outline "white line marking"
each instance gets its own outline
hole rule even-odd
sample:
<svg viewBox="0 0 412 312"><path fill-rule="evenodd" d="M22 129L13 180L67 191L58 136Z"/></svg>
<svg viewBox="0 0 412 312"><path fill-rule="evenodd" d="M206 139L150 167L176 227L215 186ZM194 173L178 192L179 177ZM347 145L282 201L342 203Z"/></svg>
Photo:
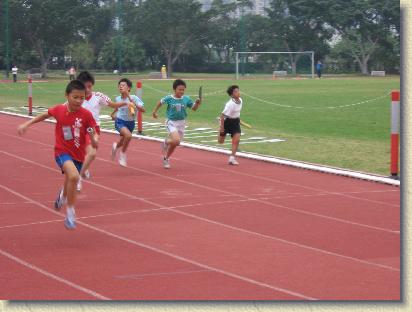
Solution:
<svg viewBox="0 0 412 312"><path fill-rule="evenodd" d="M210 223L231 229L232 230L239 231L273 240L303 248L318 252L343 258L357 262L391 270L395 271L399 271L399 269L392 267L356 258L321 249L315 247L309 246L279 238L274 236L271 236L248 230L216 221L208 219L189 213L181 211L168 208L160 204L147 200L138 197L118 190L113 188L110 188L100 184L85 180L84 182L91 184L109 191L123 195L129 198L138 199L169 211L189 217ZM43 165L22 157L2 151L1 152L12 157L25 161L52 171L59 172L59 170ZM251 199L246 197L246 199L259 202L260 200L255 199ZM35 202L34 201L30 199L31 202ZM235 195L240 197L240 195Z"/></svg>
<svg viewBox="0 0 412 312"><path fill-rule="evenodd" d="M212 166L201 163L182 159L174 158L172 159L200 166L217 170L230 173L244 176L251 177L262 180L267 181L278 183L286 185L295 186L306 189L321 192L330 195L336 195L369 202L380 204L397 208L400 206L396 204L392 204L385 202L358 197L349 195L351 193L364 193L362 192L333 192L322 189L317 188L308 186L284 181L260 176L232 170L220 168L216 166ZM130 146L129 150L141 153L149 154L150 155L157 156L158 154L153 153L140 149L135 148ZM102 144L110 145L110 144L102 142ZM215 142L215 140L212 141Z"/></svg>
<svg viewBox="0 0 412 312"><path fill-rule="evenodd" d="M99 218L103 217L124 215L129 214L144 213L162 211L167 211L171 209L187 208L192 207L201 206L214 205L228 203L236 203L250 201L246 199L242 199L240 200L234 200L214 202L203 203L193 204L180 205L176 206L165 206L161 208L143 209L134 210L128 211L123 211L111 213L107 213L103 214L78 217L78 219L86 219ZM62 222L62 219L55 219L51 220L32 222L28 223L0 226L0 230L4 229L29 226L36 225L40 225L50 223ZM140 198L133 198L136 200L140 200ZM124 197L123 200L127 200ZM31 202L27 202L31 204Z"/></svg>
<svg viewBox="0 0 412 312"><path fill-rule="evenodd" d="M296 292L283 288L268 284L243 276L210 266L167 251L130 239L121 236L102 229L88 224L78 220L78 224L90 229L101 233L106 235L152 251L168 256L175 259L195 265L211 271L213 271L237 279L262 287L270 289L276 291L285 293L302 299L309 300L318 300L318 299ZM50 212L58 215L63 216L63 214L52 210L39 202L24 195L5 186L0 184L0 188L1 188L19 197L31 202L44 209Z"/></svg>
<svg viewBox="0 0 412 312"><path fill-rule="evenodd" d="M166 176L148 170L142 169L129 165L128 168L133 170L160 177L163 179L167 179L190 185L192 186L230 195L236 196L255 201L268 205L286 210L294 211L295 212L338 222L371 229L399 235L400 231L393 230L370 225L360 223L344 219L329 216L303 210L282 205L259 199L253 198L247 196L224 190L207 186L168 176ZM50 146L50 145L8 134L4 133L2 134L4 135L16 138L21 140L43 145ZM22 160L27 161L39 166L43 166L42 165L32 162L25 158L0 150L1 152L5 154ZM95 159L112 164L114 162L98 157ZM147 200L141 199L141 200L152 204L157 204ZM99 184L89 181L83 181L95 185ZM120 194L126 194L127 197L128 194L121 192L117 192ZM107 190L115 190L109 188Z"/></svg>
<svg viewBox="0 0 412 312"><path fill-rule="evenodd" d="M217 141L217 131L215 134L205 135L188 136L185 135L184 138L187 139L202 138L216 137L216 140L214 141Z"/></svg>
<svg viewBox="0 0 412 312"><path fill-rule="evenodd" d="M67 285L78 290L98 299L103 300L112 300L98 293L87 288L81 286L68 280L53 274L40 268L21 259L1 249L0 250L0 254L14 261L23 266L39 273L59 282Z"/></svg>
<svg viewBox="0 0 412 312"><path fill-rule="evenodd" d="M285 165L297 168L301 168L324 173L329 173L342 176L387 184L396 186L400 186L400 181L377 175L366 173L353 171L345 169L331 167L286 159L279 158L271 156L243 152L239 152L236 156L252 159L259 160L272 163ZM211 146L207 146L198 144L182 142L180 145L186 147L229 155L231 151ZM133 137L150 141L163 142L164 139L160 138L133 134ZM29 116L13 113L0 111L1 114L29 118ZM102 132L118 134L116 131L112 130L102 129ZM47 122L54 122L51 120L47 120Z"/></svg>
<svg viewBox="0 0 412 312"><path fill-rule="evenodd" d="M185 271L165 272L154 273L140 274L135 274L125 275L115 276L115 278L122 279L142 279L146 277L151 277L168 276L186 274L201 273L208 272L212 272L209 270L204 269L200 270L191 270Z"/></svg>
<svg viewBox="0 0 412 312"><path fill-rule="evenodd" d="M248 144L252 144L267 143L283 142L286 140L280 139L265 139L267 140L255 141L250 141L252 142L244 141L240 141L240 145ZM249 139L244 139L247 140Z"/></svg>

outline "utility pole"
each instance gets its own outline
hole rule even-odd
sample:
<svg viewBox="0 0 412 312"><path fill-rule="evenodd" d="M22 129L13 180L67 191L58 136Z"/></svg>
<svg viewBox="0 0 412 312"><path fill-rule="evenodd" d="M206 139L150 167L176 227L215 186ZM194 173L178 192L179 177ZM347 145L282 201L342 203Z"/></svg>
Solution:
<svg viewBox="0 0 412 312"><path fill-rule="evenodd" d="M123 15L122 6L121 0L117 0L116 5L117 31L117 38L116 43L118 70L119 75L122 75L122 39L123 34L122 19Z"/></svg>
<svg viewBox="0 0 412 312"><path fill-rule="evenodd" d="M9 27L9 2L8 0L4 0L3 16L4 24L4 30L5 50L5 68L6 66L5 73L7 78L9 77L10 65L10 39L9 32L10 34Z"/></svg>
<svg viewBox="0 0 412 312"><path fill-rule="evenodd" d="M239 34L239 42L240 52L246 52L245 28L244 15L244 4L242 0L238 0L238 4L240 5L240 14L239 21L240 25ZM241 72L243 77L245 75L246 55L247 54L240 54Z"/></svg>

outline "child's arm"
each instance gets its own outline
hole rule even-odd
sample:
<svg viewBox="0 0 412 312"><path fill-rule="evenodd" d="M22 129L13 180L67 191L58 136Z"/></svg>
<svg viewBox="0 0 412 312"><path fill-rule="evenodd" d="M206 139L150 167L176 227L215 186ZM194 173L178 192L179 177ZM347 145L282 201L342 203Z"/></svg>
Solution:
<svg viewBox="0 0 412 312"><path fill-rule="evenodd" d="M152 113L153 118L157 119L158 117L157 111L159 110L162 105L161 101L158 101Z"/></svg>
<svg viewBox="0 0 412 312"><path fill-rule="evenodd" d="M27 130L30 125L31 127L31 125L45 120L51 116L47 113L49 112L45 112L26 122L18 126L17 130L19 135L23 135Z"/></svg>
<svg viewBox="0 0 412 312"><path fill-rule="evenodd" d="M224 136L224 125L225 115L222 113L220 117L220 128L219 130L220 136Z"/></svg>
<svg viewBox="0 0 412 312"><path fill-rule="evenodd" d="M116 116L115 116L117 112L118 109L117 108L115 109L114 110L110 115L113 121L114 120L116 119Z"/></svg>
<svg viewBox="0 0 412 312"><path fill-rule="evenodd" d="M115 109L116 112L117 110L117 109L123 106L125 106L129 104L126 102L114 102L110 101L109 103L108 101L108 106Z"/></svg>
<svg viewBox="0 0 412 312"><path fill-rule="evenodd" d="M195 111L198 109L201 103L201 101L202 100L198 99L194 102L196 103L192 106L192 110Z"/></svg>
<svg viewBox="0 0 412 312"><path fill-rule="evenodd" d="M91 127L87 129L87 130L89 134L90 139L92 147L96 149L98 148L98 144L99 136L94 128Z"/></svg>

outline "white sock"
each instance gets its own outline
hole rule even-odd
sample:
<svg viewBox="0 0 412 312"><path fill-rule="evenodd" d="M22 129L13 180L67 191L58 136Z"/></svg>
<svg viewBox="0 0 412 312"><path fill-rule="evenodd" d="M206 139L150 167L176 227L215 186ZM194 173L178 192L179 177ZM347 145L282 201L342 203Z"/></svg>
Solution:
<svg viewBox="0 0 412 312"><path fill-rule="evenodd" d="M64 197L64 192L62 189L61 194L61 199L63 204L66 203L67 199L65 195Z"/></svg>
<svg viewBox="0 0 412 312"><path fill-rule="evenodd" d="M67 207L67 218L70 219L74 219L75 217L75 211L73 206L69 206L71 207Z"/></svg>

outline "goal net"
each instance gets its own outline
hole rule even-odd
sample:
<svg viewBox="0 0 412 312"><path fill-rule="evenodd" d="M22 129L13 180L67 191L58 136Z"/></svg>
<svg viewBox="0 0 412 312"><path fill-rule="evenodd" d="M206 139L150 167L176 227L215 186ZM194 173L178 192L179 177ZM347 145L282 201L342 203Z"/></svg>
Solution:
<svg viewBox="0 0 412 312"><path fill-rule="evenodd" d="M285 77L309 77L314 78L314 51L305 51L303 52L235 52L236 70L236 79L271 79Z"/></svg>

